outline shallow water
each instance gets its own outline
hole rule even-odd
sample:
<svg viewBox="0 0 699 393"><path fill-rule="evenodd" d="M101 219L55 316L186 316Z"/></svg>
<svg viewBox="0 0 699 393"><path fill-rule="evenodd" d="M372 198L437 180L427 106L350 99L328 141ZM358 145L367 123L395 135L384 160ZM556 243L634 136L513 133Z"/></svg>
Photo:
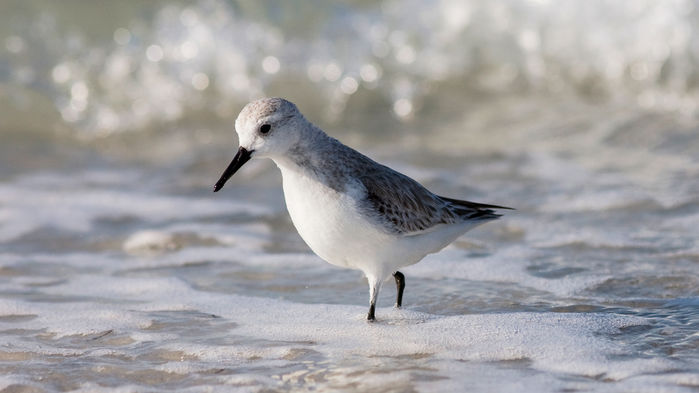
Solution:
<svg viewBox="0 0 699 393"><path fill-rule="evenodd" d="M101 3L27 1L0 4L0 390L11 391L408 391L696 391L699 387L699 248L696 231L699 215L699 123L697 115L697 2L556 2L408 2L317 5L284 10L261 2ZM295 232L285 209L278 171L271 162L250 162L216 195L210 190L237 147L232 124L243 103L262 94L285 96L296 102L307 117L344 142L417 179L438 194L516 207L500 220L475 229L449 247L404 270L407 286L402 311L391 308L396 291L388 281L381 292L376 323L366 324L368 288L360 272L334 268L313 255Z"/></svg>

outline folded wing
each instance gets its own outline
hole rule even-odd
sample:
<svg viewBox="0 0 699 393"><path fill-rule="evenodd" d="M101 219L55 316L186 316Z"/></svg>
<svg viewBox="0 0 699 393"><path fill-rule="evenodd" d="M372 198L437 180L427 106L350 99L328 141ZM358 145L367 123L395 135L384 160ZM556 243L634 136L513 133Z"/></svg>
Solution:
<svg viewBox="0 0 699 393"><path fill-rule="evenodd" d="M506 207L478 203L437 196L412 179L387 167L379 165L373 169L358 176L362 184L366 189L366 197L364 203L367 213L375 217L389 232L407 235L425 232L440 224L452 224L470 221L484 221L496 219L501 215L494 212L495 209L511 209Z"/></svg>

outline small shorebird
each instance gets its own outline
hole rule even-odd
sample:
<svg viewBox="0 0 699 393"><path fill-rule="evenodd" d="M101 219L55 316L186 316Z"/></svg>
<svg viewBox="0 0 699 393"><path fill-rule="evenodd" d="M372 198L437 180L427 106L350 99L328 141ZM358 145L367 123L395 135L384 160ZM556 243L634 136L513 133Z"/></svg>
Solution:
<svg viewBox="0 0 699 393"><path fill-rule="evenodd" d="M294 225L303 239L316 254L329 263L337 266L361 270L368 280L370 297L369 321L375 320L375 304L383 281L393 274L397 288L396 307L401 307L405 279L399 268L415 264L428 254L439 251L471 228L499 217L494 210L510 208L443 197L434 194L409 177L378 163L331 137L307 120L292 102L280 98L265 98L247 104L236 119L235 126L241 147L214 187L214 192L219 191L228 179L251 158L271 158L281 170L286 205Z"/></svg>

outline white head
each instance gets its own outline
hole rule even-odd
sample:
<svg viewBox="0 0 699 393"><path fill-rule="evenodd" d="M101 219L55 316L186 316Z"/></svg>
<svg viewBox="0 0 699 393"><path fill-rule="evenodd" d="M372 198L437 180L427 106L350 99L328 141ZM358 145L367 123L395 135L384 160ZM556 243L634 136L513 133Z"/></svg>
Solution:
<svg viewBox="0 0 699 393"><path fill-rule="evenodd" d="M249 103L243 108L235 122L235 128L239 138L240 147L235 157L214 187L214 191L220 190L228 179L251 158L272 158L284 155L289 149L297 145L301 139L303 130L307 128L307 122L294 104L282 98L264 98Z"/></svg>
<svg viewBox="0 0 699 393"><path fill-rule="evenodd" d="M304 118L293 103L281 98L264 98L249 103L243 108L235 122L235 128L239 138L240 146L251 152L254 157L271 157L285 154L288 149L297 144L301 138L300 134L302 127L297 127Z"/></svg>

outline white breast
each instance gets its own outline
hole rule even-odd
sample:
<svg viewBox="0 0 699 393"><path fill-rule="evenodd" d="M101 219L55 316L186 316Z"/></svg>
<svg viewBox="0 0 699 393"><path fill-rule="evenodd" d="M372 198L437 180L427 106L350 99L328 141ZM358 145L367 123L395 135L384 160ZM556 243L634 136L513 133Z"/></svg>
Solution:
<svg viewBox="0 0 699 393"><path fill-rule="evenodd" d="M383 265L386 258L387 245L395 241L394 237L366 219L359 210L356 201L351 194L337 192L314 178L308 176L293 168L281 166L283 180L283 187L287 208L295 227L303 239L315 253L328 262L338 266L358 269L381 275L385 272L375 272L377 263Z"/></svg>

